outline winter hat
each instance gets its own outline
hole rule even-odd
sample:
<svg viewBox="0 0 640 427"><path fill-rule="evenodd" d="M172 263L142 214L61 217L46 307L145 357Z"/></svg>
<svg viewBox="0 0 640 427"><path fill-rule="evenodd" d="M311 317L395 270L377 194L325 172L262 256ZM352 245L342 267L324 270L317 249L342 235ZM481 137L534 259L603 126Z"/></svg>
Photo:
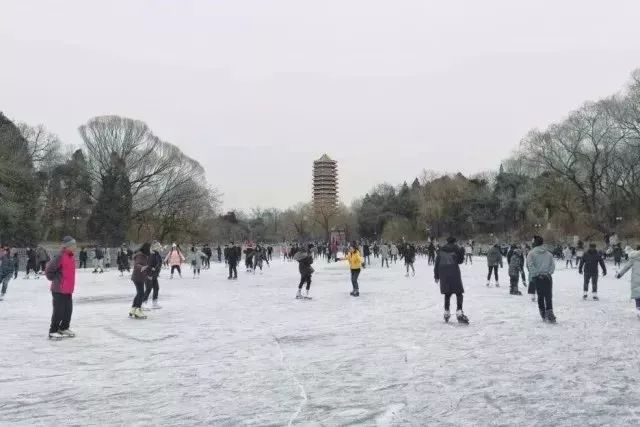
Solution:
<svg viewBox="0 0 640 427"><path fill-rule="evenodd" d="M76 241L73 237L69 236L65 236L62 240L63 247L68 248L76 245Z"/></svg>
<svg viewBox="0 0 640 427"><path fill-rule="evenodd" d="M590 249L596 249L596 245L595 243L591 243L589 246Z"/></svg>
<svg viewBox="0 0 640 427"><path fill-rule="evenodd" d="M159 242L158 241L154 241L151 246L151 250L159 252L161 250L161 246Z"/></svg>
<svg viewBox="0 0 640 427"><path fill-rule="evenodd" d="M535 247L543 245L544 241L542 237L537 235L533 237L533 247Z"/></svg>
<svg viewBox="0 0 640 427"><path fill-rule="evenodd" d="M176 248L177 246L176 242L175 244L174 242L172 245L173 248Z"/></svg>
<svg viewBox="0 0 640 427"><path fill-rule="evenodd" d="M452 244L456 242L456 238L452 236L451 236L447 238L447 243Z"/></svg>

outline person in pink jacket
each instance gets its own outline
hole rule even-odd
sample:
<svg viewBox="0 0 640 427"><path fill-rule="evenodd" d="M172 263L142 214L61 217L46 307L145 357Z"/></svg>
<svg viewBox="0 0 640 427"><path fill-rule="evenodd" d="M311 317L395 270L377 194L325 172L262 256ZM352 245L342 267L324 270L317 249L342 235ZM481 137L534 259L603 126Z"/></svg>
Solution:
<svg viewBox="0 0 640 427"><path fill-rule="evenodd" d="M171 274L170 278L173 279L174 271L177 270L180 277L182 279L181 273L181 269L180 267L185 258L181 251L179 247L176 243L173 243L172 248L165 258L165 262L168 262L171 267Z"/></svg>
<svg viewBox="0 0 640 427"><path fill-rule="evenodd" d="M46 277L51 281L50 289L52 294L53 304L53 310L49 334L49 339L61 339L67 337L74 337L75 335L70 329L70 324L73 306L72 301L72 297L75 287L75 260L76 240L69 236L63 237L62 247L59 253L46 265L45 272Z"/></svg>

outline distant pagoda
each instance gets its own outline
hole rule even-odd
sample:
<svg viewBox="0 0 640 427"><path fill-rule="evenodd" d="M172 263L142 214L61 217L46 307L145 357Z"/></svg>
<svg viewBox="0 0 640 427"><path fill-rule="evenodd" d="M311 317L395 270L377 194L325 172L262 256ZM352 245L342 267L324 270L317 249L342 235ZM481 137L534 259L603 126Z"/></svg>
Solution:
<svg viewBox="0 0 640 427"><path fill-rule="evenodd" d="M331 159L327 154L323 154L319 159L314 161L313 168L313 203L315 211L333 212L337 208L338 200L338 185L337 162Z"/></svg>

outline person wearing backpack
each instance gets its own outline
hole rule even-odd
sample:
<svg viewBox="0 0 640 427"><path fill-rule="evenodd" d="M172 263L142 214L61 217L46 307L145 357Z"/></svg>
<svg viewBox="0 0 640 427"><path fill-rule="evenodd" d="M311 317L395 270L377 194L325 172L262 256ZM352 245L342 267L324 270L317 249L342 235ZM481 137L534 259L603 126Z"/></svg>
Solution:
<svg viewBox="0 0 640 427"><path fill-rule="evenodd" d="M50 290L52 294L53 306L53 310L49 332L49 339L60 339L70 337L74 337L75 333L70 328L70 324L73 308L72 297L75 287L75 281L76 269L75 258L76 242L74 238L67 236L63 238L61 251L46 265L45 272L46 278L51 281Z"/></svg>

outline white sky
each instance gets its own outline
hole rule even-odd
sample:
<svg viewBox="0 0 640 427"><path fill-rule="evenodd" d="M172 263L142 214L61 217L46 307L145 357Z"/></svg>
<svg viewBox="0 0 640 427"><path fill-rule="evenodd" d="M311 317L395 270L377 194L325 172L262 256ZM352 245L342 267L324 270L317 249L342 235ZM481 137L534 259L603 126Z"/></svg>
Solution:
<svg viewBox="0 0 640 427"><path fill-rule="evenodd" d="M284 207L310 199L312 161L325 152L338 161L342 200L349 203L378 183L410 181L424 169L470 173L497 167L530 128L556 121L588 99L596 99L621 90L633 69L640 66L640 1L551 0L415 1L389 0L192 1L82 0L50 1L0 0L0 109L13 120L45 125L69 144L81 145L77 127L95 115L116 114L146 121L158 136L177 145L205 166L209 181L224 193L224 208Z"/></svg>

